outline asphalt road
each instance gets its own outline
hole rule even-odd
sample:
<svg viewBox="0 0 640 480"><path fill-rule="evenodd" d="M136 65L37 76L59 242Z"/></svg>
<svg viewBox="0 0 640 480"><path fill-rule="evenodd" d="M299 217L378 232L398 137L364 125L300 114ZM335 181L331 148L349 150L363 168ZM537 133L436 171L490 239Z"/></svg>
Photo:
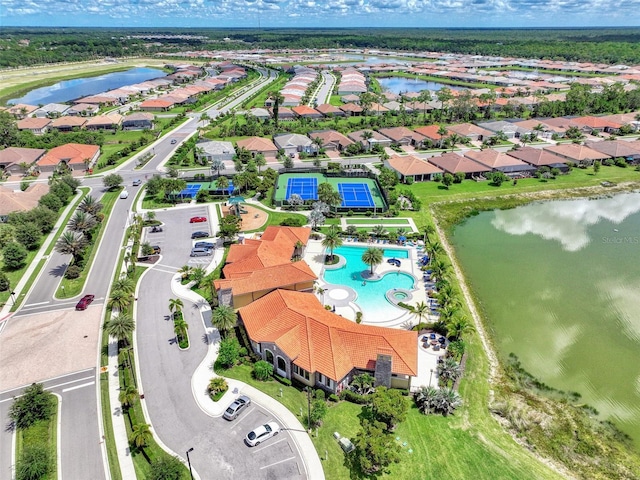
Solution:
<svg viewBox="0 0 640 480"><path fill-rule="evenodd" d="M59 441L58 446L61 474L60 479L106 479L105 468L103 463L101 445L103 440L100 436L96 419L99 414L95 395L96 387L96 368L78 372L42 382L47 390L60 396ZM19 396L25 387L0 393L0 415L3 427L0 432L0 478L11 478L13 432L8 414L14 396Z"/></svg>
<svg viewBox="0 0 640 480"><path fill-rule="evenodd" d="M210 257L189 258L189 252L194 241L189 237L193 231L211 229L210 222L189 224L188 219L193 216L208 216L205 205L191 208L158 212L157 219L163 222L163 232L149 235L162 249L162 257L152 270L144 275L140 287L141 292L153 292L153 295L140 295L136 305L137 328L136 332L138 361L141 374L141 390L156 433L167 446L184 457L188 448L195 447L190 456L191 464L203 479L228 479L245 478L268 479L303 479L305 470L296 448L288 432L284 431L274 438L255 448L249 448L243 443L244 436L255 427L273 419L267 411L253 404L235 422L228 422L220 418L211 418L198 407L191 391L191 376L206 354L209 340L199 311L194 304L185 301L183 313L189 327L190 348L182 351L178 348L168 307L169 299L174 297L170 283L171 275L186 263L192 266L210 262ZM210 312L205 322L209 322Z"/></svg>
<svg viewBox="0 0 640 480"><path fill-rule="evenodd" d="M318 105L326 103L329 103L330 97L333 91L335 83L335 77L328 72L323 71L321 74L323 78L323 82L316 95L315 99Z"/></svg>

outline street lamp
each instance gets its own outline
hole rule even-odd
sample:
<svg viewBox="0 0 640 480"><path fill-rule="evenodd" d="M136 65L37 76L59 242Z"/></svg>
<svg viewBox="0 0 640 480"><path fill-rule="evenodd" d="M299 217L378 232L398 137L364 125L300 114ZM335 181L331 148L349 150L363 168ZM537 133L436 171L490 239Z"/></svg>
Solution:
<svg viewBox="0 0 640 480"><path fill-rule="evenodd" d="M306 389L307 393L308 407L308 430L311 431L311 418L310 414L311 412L311 401L310 397L311 387L307 386Z"/></svg>
<svg viewBox="0 0 640 480"><path fill-rule="evenodd" d="M191 479L193 480L194 477L193 476L192 469L190 461L189 453L193 451L194 450L193 446L186 451L186 453L190 474Z"/></svg>
<svg viewBox="0 0 640 480"><path fill-rule="evenodd" d="M432 375L434 371L433 369L430 369L430 374L429 387L431 387Z"/></svg>

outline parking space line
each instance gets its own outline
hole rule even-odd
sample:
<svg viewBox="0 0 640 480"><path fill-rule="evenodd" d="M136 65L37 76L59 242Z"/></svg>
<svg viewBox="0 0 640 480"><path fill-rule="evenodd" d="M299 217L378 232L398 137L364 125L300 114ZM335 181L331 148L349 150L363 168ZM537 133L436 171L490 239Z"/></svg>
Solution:
<svg viewBox="0 0 640 480"><path fill-rule="evenodd" d="M234 421L234 426L232 427L232 431L237 426L244 420L248 417L249 413L256 409L253 406L251 409L246 411L245 414L240 419L235 422Z"/></svg>
<svg viewBox="0 0 640 480"><path fill-rule="evenodd" d="M284 459L262 467L260 467L260 470L262 470L291 460L295 460L296 457L289 457L291 458Z"/></svg>
<svg viewBox="0 0 640 480"><path fill-rule="evenodd" d="M256 452L260 452L270 447L287 440L286 438L284 438L272 443L268 443L268 444L259 449L253 450Z"/></svg>

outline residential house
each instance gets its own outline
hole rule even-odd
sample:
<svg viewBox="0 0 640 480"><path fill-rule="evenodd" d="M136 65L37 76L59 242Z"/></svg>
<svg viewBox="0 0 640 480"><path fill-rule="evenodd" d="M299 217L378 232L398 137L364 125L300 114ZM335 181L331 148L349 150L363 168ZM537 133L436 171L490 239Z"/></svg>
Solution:
<svg viewBox="0 0 640 480"><path fill-rule="evenodd" d="M155 116L153 114L144 112L140 112L125 116L122 122L122 128L125 130L134 130L153 129Z"/></svg>
<svg viewBox="0 0 640 480"><path fill-rule="evenodd" d="M563 158L543 149L530 147L524 147L506 152L509 155L530 165L537 168L544 166L551 168L557 168L564 171L567 171L567 166Z"/></svg>
<svg viewBox="0 0 640 480"><path fill-rule="evenodd" d="M342 105L338 108L344 112L345 116L357 116L362 115L363 109L362 107L354 103L349 103Z"/></svg>
<svg viewBox="0 0 640 480"><path fill-rule="evenodd" d="M7 112L12 115L19 120L25 118L29 116L39 108L36 106L25 104L16 104L14 105L9 105L6 109Z"/></svg>
<svg viewBox="0 0 640 480"><path fill-rule="evenodd" d="M592 165L596 160L601 161L612 157L609 154L603 153L586 146L571 143L569 144L559 144L551 146L545 146L544 149L562 158L566 161L581 165Z"/></svg>
<svg viewBox="0 0 640 480"><path fill-rule="evenodd" d="M612 158L622 158L629 162L638 162L640 159L640 145L637 145L638 142L630 142L618 140L612 141L588 142L584 143L589 148L608 155Z"/></svg>
<svg viewBox="0 0 640 480"><path fill-rule="evenodd" d="M463 155L493 171L500 171L506 174L522 174L534 171L536 168L520 160L508 155L505 153L490 148L479 151L471 150L464 153Z"/></svg>
<svg viewBox="0 0 640 480"><path fill-rule="evenodd" d="M278 110L278 120L289 121L293 120L297 117L296 116L292 110L292 109L282 106L280 106ZM272 117L274 116L274 112L273 109L269 109L269 111Z"/></svg>
<svg viewBox="0 0 640 480"><path fill-rule="evenodd" d="M384 165L388 168L394 171L402 182L413 181L417 182L433 180L434 175L443 173L442 169L432 164L425 160L412 155L402 156L395 155L384 161Z"/></svg>
<svg viewBox="0 0 640 480"><path fill-rule="evenodd" d="M86 124L83 126L87 130L107 130L105 129L115 130L122 124L124 117L117 113L111 113L109 114L101 115L93 117L87 120Z"/></svg>
<svg viewBox="0 0 640 480"><path fill-rule="evenodd" d="M341 96L340 100L344 103L353 103L358 104L360 100L360 99L359 95L351 94L347 94L349 95L345 95Z"/></svg>
<svg viewBox="0 0 640 480"><path fill-rule="evenodd" d="M235 149L231 141L199 141L195 147L195 152L199 160L204 158L209 163L215 161L228 162L232 162L236 153Z"/></svg>
<svg viewBox="0 0 640 480"><path fill-rule="evenodd" d="M378 103L373 102L370 106L368 110L368 114L378 116L383 115L386 113L390 112L390 109L379 103Z"/></svg>
<svg viewBox="0 0 640 480"><path fill-rule="evenodd" d="M377 130L382 134L390 139L393 143L401 145L420 145L425 140L425 136L406 127L394 127L392 128L384 128Z"/></svg>
<svg viewBox="0 0 640 480"><path fill-rule="evenodd" d="M313 141L317 138L320 138L321 144L321 148L331 151L341 151L343 150L353 143L353 141L341 133L334 130L322 130L320 131L311 131L308 135Z"/></svg>
<svg viewBox="0 0 640 480"><path fill-rule="evenodd" d="M50 123L50 128L56 129L61 132L68 132L72 131L76 129L82 129L87 121L87 119L83 117L73 116L64 116L55 119Z"/></svg>
<svg viewBox="0 0 640 480"><path fill-rule="evenodd" d="M46 153L46 149L41 149L14 147L8 147L0 151L0 179L3 172L9 175L17 175L26 173L29 167L41 158Z"/></svg>
<svg viewBox="0 0 640 480"><path fill-rule="evenodd" d="M237 148L243 148L251 152L254 157L258 154L262 154L266 157L277 157L278 148L269 138L255 137L256 136L237 141Z"/></svg>
<svg viewBox="0 0 640 480"><path fill-rule="evenodd" d="M67 110L66 114L74 116L76 115L85 116L92 116L96 114L99 110L99 106L94 104L80 103L81 104L76 104L72 106Z"/></svg>
<svg viewBox="0 0 640 480"><path fill-rule="evenodd" d="M281 134L274 136L273 141L278 149L284 150L285 154L292 156L300 152L304 152L308 154L315 153L318 149L318 148L309 137L300 134L292 133L288 133L286 134Z"/></svg>
<svg viewBox="0 0 640 480"><path fill-rule="evenodd" d="M177 99L171 99L166 96L159 98L153 99L149 99L144 101L139 104L139 108L142 110L151 111L166 111L174 107L180 100L184 100L183 98Z"/></svg>
<svg viewBox="0 0 640 480"><path fill-rule="evenodd" d="M460 136L465 137L472 141L483 141L493 136L494 132L491 131L470 123L463 123L449 126L448 130Z"/></svg>
<svg viewBox="0 0 640 480"><path fill-rule="evenodd" d="M10 213L28 211L38 206L38 202L42 196L49 192L49 185L45 183L32 183L24 192L19 189L11 189L4 186L0 186L0 223L6 223Z"/></svg>
<svg viewBox="0 0 640 480"><path fill-rule="evenodd" d="M54 103L50 103L39 108L33 112L33 116L40 118L56 118L64 115L69 108L69 105Z"/></svg>
<svg viewBox="0 0 640 480"><path fill-rule="evenodd" d="M300 118L319 119L323 118L323 114L311 107L304 105L294 107L291 109L296 116Z"/></svg>
<svg viewBox="0 0 640 480"><path fill-rule="evenodd" d="M239 309L240 320L248 335L253 351L274 366L274 373L289 379L294 379L310 386L319 387L335 394L346 388L355 374L367 372L376 377L378 385L409 389L411 378L418 375L417 347L418 343L417 332L358 324L326 310L312 293L278 289L248 305Z"/></svg>
<svg viewBox="0 0 640 480"><path fill-rule="evenodd" d="M427 161L447 173L454 175L458 173L464 173L466 178L478 178L482 177L491 171L491 169L471 159L453 152L448 152L441 155L428 158Z"/></svg>
<svg viewBox="0 0 640 480"><path fill-rule="evenodd" d="M271 113L267 109L257 107L259 108L253 108L248 111L248 114L252 115L260 120L261 120L265 121L270 119L271 117Z"/></svg>
<svg viewBox="0 0 640 480"><path fill-rule="evenodd" d="M629 113L607 115L600 117L604 120L610 121L610 122L630 127L634 132L640 131L640 120L636 119L638 112L633 112Z"/></svg>
<svg viewBox="0 0 640 480"><path fill-rule="evenodd" d="M581 117L575 117L570 120L570 124L577 127L586 134L597 134L602 132L611 133L617 133L622 126L622 124L610 121L602 117L588 116Z"/></svg>
<svg viewBox="0 0 640 480"><path fill-rule="evenodd" d="M344 112L338 108L332 105L328 104L321 104L314 108L326 117L331 116L337 116L341 117L346 115Z"/></svg>
<svg viewBox="0 0 640 480"><path fill-rule="evenodd" d="M442 134L439 133L442 127L438 125L431 125L415 128L414 131L421 135L425 137L424 143L428 143L432 146L442 148L443 143L452 133L445 129L445 132Z"/></svg>
<svg viewBox="0 0 640 480"><path fill-rule="evenodd" d="M501 131L509 140L520 138L523 135L527 135L532 132L529 129L521 127L515 123L504 121L493 121L491 122L486 122L478 123L479 127L490 131L496 134Z"/></svg>
<svg viewBox="0 0 640 480"><path fill-rule="evenodd" d="M222 272L223 278L214 282L220 303L238 308L248 304L278 288L294 289L301 291L311 291L317 277L303 260L292 262L294 258L301 256L308 241L311 230L305 227L281 227L269 226L259 239L245 239L243 243L231 245Z"/></svg>
<svg viewBox="0 0 640 480"><path fill-rule="evenodd" d="M360 142L366 150L370 150L374 145L380 145L383 147L389 147L392 142L389 138L374 130L369 129L357 130L359 131L351 132L346 136L355 142ZM366 137L370 135L370 138L366 138Z"/></svg>
<svg viewBox="0 0 640 480"><path fill-rule="evenodd" d="M543 124L534 118L515 122L513 124L530 132L535 134L538 138L545 139L550 139L554 132L548 128L550 127Z"/></svg>
<svg viewBox="0 0 640 480"><path fill-rule="evenodd" d="M73 143L69 143L51 149L35 163L42 172L51 172L55 171L61 167L65 167L75 172L84 171L96 162L100 155L100 147L96 145L86 145Z"/></svg>
<svg viewBox="0 0 640 480"><path fill-rule="evenodd" d="M28 117L17 121L17 128L20 130L26 130L30 131L35 135L41 135L47 132L52 121L48 118L36 118Z"/></svg>

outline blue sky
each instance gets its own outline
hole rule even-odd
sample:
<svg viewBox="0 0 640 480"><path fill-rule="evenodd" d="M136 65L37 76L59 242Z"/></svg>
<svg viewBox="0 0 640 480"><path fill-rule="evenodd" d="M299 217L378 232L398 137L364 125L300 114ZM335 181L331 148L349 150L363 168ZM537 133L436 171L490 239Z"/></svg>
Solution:
<svg viewBox="0 0 640 480"><path fill-rule="evenodd" d="M186 27L416 27L517 27L640 26L640 0L363 0L0 0L0 26L120 26L143 27L165 26Z"/></svg>

